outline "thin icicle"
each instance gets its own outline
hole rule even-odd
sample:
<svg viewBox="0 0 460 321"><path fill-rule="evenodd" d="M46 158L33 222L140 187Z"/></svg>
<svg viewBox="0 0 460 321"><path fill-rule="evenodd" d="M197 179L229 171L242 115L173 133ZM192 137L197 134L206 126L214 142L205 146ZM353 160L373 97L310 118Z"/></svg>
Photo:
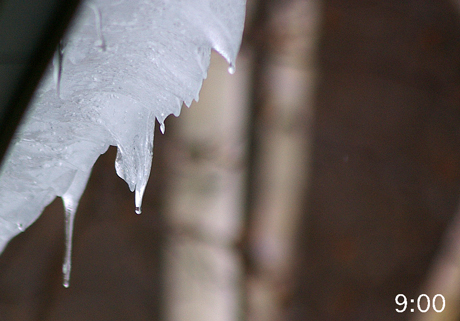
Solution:
<svg viewBox="0 0 460 321"><path fill-rule="evenodd" d="M65 209L65 255L62 269L63 273L63 286L68 288L70 284L72 249L73 231L75 215L78 207L79 202L85 188L90 175L90 171L87 172L83 171L77 171L71 185L62 197L63 202Z"/></svg>
<svg viewBox="0 0 460 321"><path fill-rule="evenodd" d="M95 22L97 35L99 40L96 44L98 46L104 51L106 50L106 44L105 39L102 33L102 25L101 12L98 7L94 4L92 3L88 3L87 6L91 8L93 10L95 17Z"/></svg>
<svg viewBox="0 0 460 321"><path fill-rule="evenodd" d="M74 220L77 206L72 199L64 196L63 201L65 209L65 254L63 266L62 270L63 272L63 286L68 288L70 284L71 263L72 245L73 234Z"/></svg>
<svg viewBox="0 0 460 321"><path fill-rule="evenodd" d="M53 76L55 84L58 97L60 98L60 86L62 74L63 67L63 63L64 45L62 39L59 43L53 59Z"/></svg>

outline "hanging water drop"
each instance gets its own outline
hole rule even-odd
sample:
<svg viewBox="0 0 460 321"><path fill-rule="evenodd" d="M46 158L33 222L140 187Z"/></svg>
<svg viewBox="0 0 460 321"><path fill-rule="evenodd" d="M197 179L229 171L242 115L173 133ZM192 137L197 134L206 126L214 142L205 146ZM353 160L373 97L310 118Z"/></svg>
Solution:
<svg viewBox="0 0 460 321"><path fill-rule="evenodd" d="M137 214L141 214L142 212L142 202L143 196L145 189L145 185L139 187L137 186L136 185L135 196L135 213Z"/></svg>
<svg viewBox="0 0 460 321"><path fill-rule="evenodd" d="M234 74L236 70L235 67L234 63L233 62L231 63L230 64L228 68L228 72L231 74Z"/></svg>

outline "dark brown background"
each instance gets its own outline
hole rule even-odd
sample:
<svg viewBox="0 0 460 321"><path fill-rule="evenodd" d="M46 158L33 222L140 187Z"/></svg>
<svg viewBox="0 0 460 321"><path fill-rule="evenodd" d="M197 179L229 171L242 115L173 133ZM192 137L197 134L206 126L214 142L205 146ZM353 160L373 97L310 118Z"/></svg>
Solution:
<svg viewBox="0 0 460 321"><path fill-rule="evenodd" d="M394 299L399 292L411 297L418 295L443 234L457 209L460 184L460 35L459 13L448 0L367 1L349 0L325 0L321 2L322 12L318 54L318 78L313 127L313 162L311 180L305 190L305 202L302 225L299 229L297 271L292 277L293 291L284 298L286 320L407 320L408 314L396 314ZM134 214L134 198L123 181L116 176L114 168L115 152L113 148L97 162L78 211L75 227L72 278L69 290L62 287L61 267L64 249L63 210L59 199L52 203L34 225L13 240L0 258L0 320L162 320L164 313L162 246L168 230L163 223L161 197L168 178L167 164L163 161L168 147L167 138L157 133L153 171L144 200L144 213L139 216ZM258 50L262 60L285 43L275 43L267 22L275 16L278 5L289 5L290 1L261 1L256 3L260 16L247 30L243 50ZM250 88L257 95L260 88Z"/></svg>

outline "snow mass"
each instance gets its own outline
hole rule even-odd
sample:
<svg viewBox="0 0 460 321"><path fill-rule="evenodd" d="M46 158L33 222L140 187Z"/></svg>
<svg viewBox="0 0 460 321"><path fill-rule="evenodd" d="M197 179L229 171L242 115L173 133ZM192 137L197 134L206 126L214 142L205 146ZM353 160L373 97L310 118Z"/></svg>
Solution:
<svg viewBox="0 0 460 321"><path fill-rule="evenodd" d="M241 41L245 14L245 0L97 0L84 3L68 35L63 39L47 73L42 80L29 109L11 144L0 173L0 253L14 236L23 231L37 219L45 207L58 196L63 198L66 216L66 257L63 267L65 287L69 285L72 230L74 217L92 168L98 157L112 145L118 148L115 166L117 174L127 182L131 191L135 191L135 212L140 214L143 193L148 180L152 161L154 125L157 119L164 133L164 119L171 114L178 116L184 102L188 107L198 95L209 66L211 49L218 51L230 64L229 71L232 72Z"/></svg>

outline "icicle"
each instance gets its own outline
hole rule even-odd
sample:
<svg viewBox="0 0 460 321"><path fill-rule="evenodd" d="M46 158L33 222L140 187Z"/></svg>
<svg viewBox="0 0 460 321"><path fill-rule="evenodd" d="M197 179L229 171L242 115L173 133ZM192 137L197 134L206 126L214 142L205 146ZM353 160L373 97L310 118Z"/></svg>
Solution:
<svg viewBox="0 0 460 321"><path fill-rule="evenodd" d="M62 73L63 66L63 62L64 46L62 40L59 43L53 59L53 76L55 84L58 97L60 98L60 85Z"/></svg>
<svg viewBox="0 0 460 321"><path fill-rule="evenodd" d="M145 186L141 186L140 188L136 187L135 194L135 213L137 214L141 214L142 212L142 203L143 195L145 190Z"/></svg>
<svg viewBox="0 0 460 321"><path fill-rule="evenodd" d="M98 46L104 51L106 50L106 44L105 39L102 33L102 30L101 13L99 9L95 4L89 3L90 4L86 4L93 10L95 17L95 22L97 34L99 41L95 44Z"/></svg>
<svg viewBox="0 0 460 321"><path fill-rule="evenodd" d="M75 216L81 196L86 186L90 175L90 171L87 172L83 171L77 171L71 185L62 197L63 202L65 209L65 255L62 269L63 273L63 286L68 288L70 284L71 265L73 230Z"/></svg>
<svg viewBox="0 0 460 321"><path fill-rule="evenodd" d="M63 286L67 288L69 287L70 281L71 263L72 241L74 221L76 210L76 205L72 199L72 198L64 196L63 201L65 209L65 254L63 266L62 270L63 272Z"/></svg>
<svg viewBox="0 0 460 321"><path fill-rule="evenodd" d="M153 139L155 122L155 118L154 113L150 112L147 118L146 123L146 135L143 141L142 148L144 151L142 159L140 159L140 164L139 169L137 173L136 185L135 190L135 210L136 214L141 214L142 210L142 201L143 197L150 173L153 155ZM160 130L164 133L164 121L161 122Z"/></svg>

